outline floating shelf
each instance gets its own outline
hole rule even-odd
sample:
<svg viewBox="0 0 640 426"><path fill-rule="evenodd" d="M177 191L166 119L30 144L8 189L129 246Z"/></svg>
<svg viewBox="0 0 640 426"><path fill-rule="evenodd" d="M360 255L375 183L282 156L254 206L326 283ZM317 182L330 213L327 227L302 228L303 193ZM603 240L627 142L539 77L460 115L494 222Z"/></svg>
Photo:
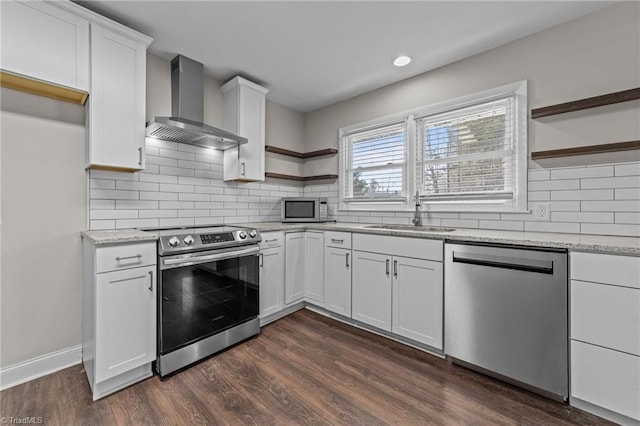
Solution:
<svg viewBox="0 0 640 426"><path fill-rule="evenodd" d="M268 145L265 146L265 151L293 157L298 158L305 159L323 156L332 155L338 153L338 149L329 148L310 152L302 153L286 149Z"/></svg>
<svg viewBox="0 0 640 426"><path fill-rule="evenodd" d="M303 177L304 176L297 176L270 172L266 172L265 175L267 177L281 179L300 181L309 181L318 180L333 179L337 179L338 175L329 174Z"/></svg>
<svg viewBox="0 0 640 426"><path fill-rule="evenodd" d="M633 141L621 142L578 147L534 152L531 153L531 159L536 160L549 158L553 158L569 156L593 154L640 149L640 140Z"/></svg>
<svg viewBox="0 0 640 426"><path fill-rule="evenodd" d="M89 94L84 91L40 80L14 73L4 70L0 70L0 87L2 87L14 90L54 99L75 104L84 105Z"/></svg>
<svg viewBox="0 0 640 426"><path fill-rule="evenodd" d="M627 90L579 100L553 105L545 107L537 108L531 110L531 118L533 119L586 109L635 100L640 99L640 88L636 88Z"/></svg>

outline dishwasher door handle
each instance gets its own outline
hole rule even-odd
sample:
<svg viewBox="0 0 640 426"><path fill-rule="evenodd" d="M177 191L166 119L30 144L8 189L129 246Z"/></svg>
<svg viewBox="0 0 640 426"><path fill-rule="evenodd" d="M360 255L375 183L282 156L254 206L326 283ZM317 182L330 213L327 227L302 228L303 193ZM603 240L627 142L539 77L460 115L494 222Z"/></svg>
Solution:
<svg viewBox="0 0 640 426"><path fill-rule="evenodd" d="M506 269L517 270L529 272L548 274L553 275L553 261L543 262L537 262L540 263L545 263L536 265L529 263L523 258L516 263L504 260L504 258L498 257L493 258L488 255L486 255L475 257L466 254L464 255L457 254L453 251L452 256L453 263L459 263L497 268Z"/></svg>

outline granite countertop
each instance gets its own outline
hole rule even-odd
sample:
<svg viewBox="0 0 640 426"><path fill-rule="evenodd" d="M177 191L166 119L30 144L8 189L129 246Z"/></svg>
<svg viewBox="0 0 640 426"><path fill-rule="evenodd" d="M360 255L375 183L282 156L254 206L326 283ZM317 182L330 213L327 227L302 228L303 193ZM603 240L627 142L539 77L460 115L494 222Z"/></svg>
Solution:
<svg viewBox="0 0 640 426"><path fill-rule="evenodd" d="M158 235L155 232L143 231L136 229L121 229L119 230L107 230L85 231L82 232L82 237L90 240L95 245L122 244L124 243L135 242L154 241L158 239Z"/></svg>
<svg viewBox="0 0 640 426"><path fill-rule="evenodd" d="M458 241L469 241L518 245L539 247L562 248L578 251L582 251L640 256L640 238L598 235L551 233L458 228L450 232L432 232L418 231L411 229L389 229L375 228L375 226L388 226L385 225L326 222L328 223L291 224L275 222L266 222L262 223L250 223L238 225L257 228L260 232L277 231L314 230L330 230L385 235L418 238L425 238Z"/></svg>
<svg viewBox="0 0 640 426"><path fill-rule="evenodd" d="M393 229L375 228L384 225L328 222L324 223L301 223L295 224L275 222L231 224L237 226L253 227L261 232L280 231L312 230L353 232L382 235L416 238L424 238L457 241L468 241L554 248L562 248L577 251L582 251L640 256L640 238L632 237L531 232L457 228L450 232L437 231L429 232L416 230L409 227L402 229ZM133 229L85 231L81 234L90 240L96 245L119 244L132 242L155 241L158 237L157 233Z"/></svg>

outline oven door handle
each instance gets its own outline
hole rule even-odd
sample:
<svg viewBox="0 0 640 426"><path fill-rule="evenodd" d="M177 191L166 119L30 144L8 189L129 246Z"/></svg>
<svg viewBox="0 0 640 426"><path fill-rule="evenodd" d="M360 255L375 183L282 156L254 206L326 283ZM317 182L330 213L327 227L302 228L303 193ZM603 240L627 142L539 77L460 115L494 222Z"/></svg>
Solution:
<svg viewBox="0 0 640 426"><path fill-rule="evenodd" d="M206 262L230 259L259 253L259 247L255 246L250 248L242 249L207 255L196 255L184 258L168 259L163 260L163 265L167 266L172 265L187 266Z"/></svg>

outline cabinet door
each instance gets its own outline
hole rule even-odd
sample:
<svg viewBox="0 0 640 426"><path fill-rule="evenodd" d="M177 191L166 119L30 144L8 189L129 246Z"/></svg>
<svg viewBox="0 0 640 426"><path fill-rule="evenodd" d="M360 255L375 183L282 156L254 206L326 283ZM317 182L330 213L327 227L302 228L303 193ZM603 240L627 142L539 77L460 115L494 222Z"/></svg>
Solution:
<svg viewBox="0 0 640 426"><path fill-rule="evenodd" d="M322 306L324 301L324 235L320 232L305 232L305 277L304 281L305 287L305 297Z"/></svg>
<svg viewBox="0 0 640 426"><path fill-rule="evenodd" d="M351 269L352 255L351 250L331 247L326 247L324 259L324 303L327 310L334 312L347 317L351 317Z"/></svg>
<svg viewBox="0 0 640 426"><path fill-rule="evenodd" d="M284 254L281 247L261 250L260 275L260 316L263 318L282 310L284 306Z"/></svg>
<svg viewBox="0 0 640 426"><path fill-rule="evenodd" d="M98 383L155 360L156 350L156 265L152 266L97 274L95 299L96 303L96 366L95 381Z"/></svg>
<svg viewBox="0 0 640 426"><path fill-rule="evenodd" d="M305 239L304 232L299 232L295 233L288 233L285 237L285 304L288 305L302 300L304 296L305 260Z"/></svg>
<svg viewBox="0 0 640 426"><path fill-rule="evenodd" d="M585 343L571 340L571 396L590 403L640 421L640 357Z"/></svg>
<svg viewBox="0 0 640 426"><path fill-rule="evenodd" d="M248 143L242 145L238 148L228 150L224 152L224 180L251 181L264 181L265 143L265 112L266 104L265 97L268 90L258 85L240 77L236 77L221 87L224 94L224 128L248 139Z"/></svg>
<svg viewBox="0 0 640 426"><path fill-rule="evenodd" d="M86 20L45 1L2 1L1 28L2 43L1 56L2 69L58 84L87 91L89 90L89 24Z"/></svg>
<svg viewBox="0 0 640 426"><path fill-rule="evenodd" d="M402 257L393 257L393 308L392 331L397 334L417 341L439 349L443 348L443 272L442 263Z"/></svg>
<svg viewBox="0 0 640 426"><path fill-rule="evenodd" d="M136 40L132 40L92 23L91 28L91 88L89 102L90 143L88 153L88 162L90 167L100 166L110 168L130 170L144 170L145 112L145 101L146 46Z"/></svg>
<svg viewBox="0 0 640 426"><path fill-rule="evenodd" d="M391 331L391 299L392 295L391 274L391 257L383 254L353 251L353 259L352 306L352 318L387 331Z"/></svg>

